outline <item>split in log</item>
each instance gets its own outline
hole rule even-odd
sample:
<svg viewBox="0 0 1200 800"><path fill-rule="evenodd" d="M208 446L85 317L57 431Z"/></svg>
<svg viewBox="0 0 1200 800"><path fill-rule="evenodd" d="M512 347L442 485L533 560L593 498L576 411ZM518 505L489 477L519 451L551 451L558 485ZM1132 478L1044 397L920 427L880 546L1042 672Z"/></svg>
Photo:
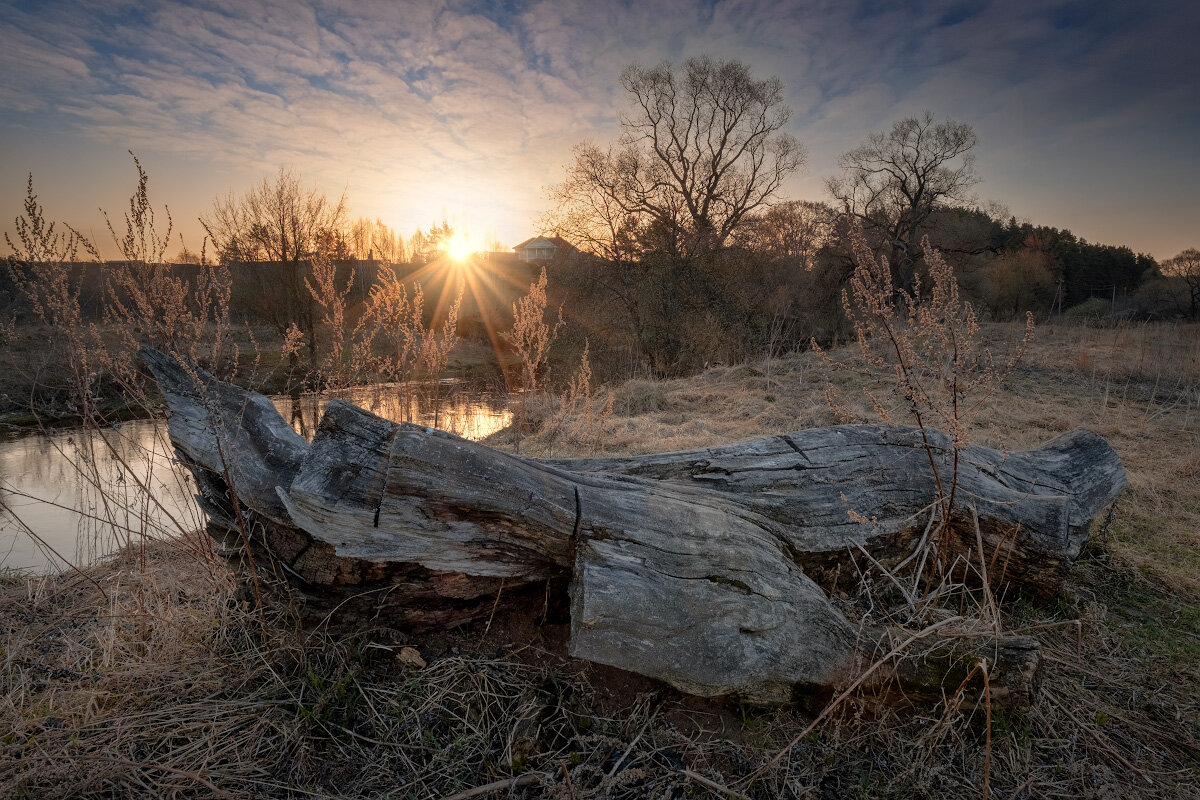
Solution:
<svg viewBox="0 0 1200 800"><path fill-rule="evenodd" d="M214 535L245 534L283 569L312 612L349 619L372 615L415 630L456 625L491 613L502 595L508 605L538 603L551 586L567 587L572 655L657 678L696 695L736 694L750 702L782 702L796 691L844 684L865 661L886 653L894 631L859 629L832 605L827 594L861 548L883 564L895 563L915 547L937 494L919 430L887 426L837 426L687 452L618 459L544 460L516 456L425 427L389 422L342 401L331 401L310 446L292 431L265 398L216 380L161 353L142 351L169 404L169 434L182 459L195 473ZM958 492L978 511L979 529L1001 583L1041 596L1054 593L1096 514L1125 486L1121 461L1101 437L1080 429L1034 451L1006 455L975 446L960 453ZM1028 703L1038 664L1036 643L1022 636L974 640L942 637L920 643L923 658L880 673L919 695L988 658L999 703ZM948 471L949 445L939 433L932 439L934 456ZM968 536L949 547L976 548L974 526ZM851 509L872 522L853 523Z"/></svg>

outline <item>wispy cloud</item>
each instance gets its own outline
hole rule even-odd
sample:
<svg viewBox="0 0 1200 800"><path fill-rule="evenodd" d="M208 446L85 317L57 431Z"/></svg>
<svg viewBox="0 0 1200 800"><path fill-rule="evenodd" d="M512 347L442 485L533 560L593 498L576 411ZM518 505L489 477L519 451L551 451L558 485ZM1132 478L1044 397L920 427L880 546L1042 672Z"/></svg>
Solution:
<svg viewBox="0 0 1200 800"><path fill-rule="evenodd" d="M522 239L543 203L540 186L554 180L575 141L613 136L623 99L616 81L622 65L705 53L747 61L758 73L783 76L795 112L794 131L812 150L811 172L791 189L815 197L838 152L894 119L928 107L978 126L986 194L997 194L1020 214L1050 216L1063 195L1062 181L1101 167L1097 160L1139 164L1161 184L1122 188L1158 198L1160 206L1126 197L1103 224L1110 236L1165 255L1184 240L1162 227L1182 207L1195 216L1197 200L1178 174L1200 172L1193 141L1200 131L1195 76L1200 70L1191 41L1200 13L1182 3L1138 12L1121 2L974 2L947 0L910 4L764 0L613 2L560 0L499 5L481 2L201 1L133 3L51 1L1 4L0 92L6 180L27 168L54 172L54 164L15 164L46 125L90 145L162 152L201 164L237 189L282 164L293 165L333 192L349 184L355 209L409 227L428 222L442 209L465 211L480 225L495 225L505 239ZM1064 212L1045 221L1084 229L1090 222ZM195 216L211 198L202 197L176 215ZM1180 169L1166 175L1158 166L1173 159Z"/></svg>

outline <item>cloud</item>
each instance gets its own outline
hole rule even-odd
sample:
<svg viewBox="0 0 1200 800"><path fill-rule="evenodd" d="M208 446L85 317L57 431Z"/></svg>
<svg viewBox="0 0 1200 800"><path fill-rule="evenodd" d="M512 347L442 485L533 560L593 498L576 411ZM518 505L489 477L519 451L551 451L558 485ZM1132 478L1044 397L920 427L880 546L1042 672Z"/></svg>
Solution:
<svg viewBox="0 0 1200 800"><path fill-rule="evenodd" d="M930 108L977 125L993 169L1022 173L1022 163L1055 156L1041 180L1080 173L1095 158L1123 158L1150 165L1174 156L1184 169L1200 169L1192 142L1200 127L1192 75L1200 73L1190 40L1200 15L1183 3L1139 10L1121 2L932 0L911 4L825 0L666 0L654 3L547 0L504 6L461 0L418 2L319 0L92 2L50 1L33 6L1 3L3 134L6 150L22 152L45 124L97 145L159 151L209 165L238 188L285 163L334 191L349 183L354 205L370 215L409 214L392 222L406 228L429 219L429 204L459 202L503 219L482 219L516 241L541 209L540 186L554 180L575 141L616 137L616 115L626 104L616 80L623 65L706 53L747 61L759 75L781 75L796 113L792 131L810 146L812 172L791 187L815 197L837 154L896 118ZM1038 186L1022 188L1000 177L1009 204L1036 203ZM1162 202L1188 202L1172 184Z"/></svg>

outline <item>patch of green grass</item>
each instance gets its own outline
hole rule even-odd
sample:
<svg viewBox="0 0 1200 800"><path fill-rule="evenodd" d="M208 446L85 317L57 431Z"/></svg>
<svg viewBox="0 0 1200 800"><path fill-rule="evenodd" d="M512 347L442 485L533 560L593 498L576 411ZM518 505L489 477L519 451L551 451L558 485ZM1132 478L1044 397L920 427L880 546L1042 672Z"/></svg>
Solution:
<svg viewBox="0 0 1200 800"><path fill-rule="evenodd" d="M1115 550L1126 560L1136 564L1139 570L1153 581L1167 585L1184 597L1188 596L1187 587L1195 585L1196 576L1200 575L1200 551L1196 547L1180 541L1174 533L1180 525L1179 519L1140 511L1124 519L1118 518L1112 526L1111 535ZM1189 597L1194 601L1200 597Z"/></svg>
<svg viewBox="0 0 1200 800"><path fill-rule="evenodd" d="M1100 589L1109 610L1108 621L1111 628L1118 636L1123 647L1132 655L1155 663L1156 667L1194 675L1200 673L1200 604L1159 590L1145 581L1116 568L1108 570L1108 578Z"/></svg>
<svg viewBox="0 0 1200 800"><path fill-rule="evenodd" d="M992 737L1011 737L1016 743L1023 744L1030 742L1034 736L1032 726L1027 711L1020 709L1013 709L998 707L992 712Z"/></svg>

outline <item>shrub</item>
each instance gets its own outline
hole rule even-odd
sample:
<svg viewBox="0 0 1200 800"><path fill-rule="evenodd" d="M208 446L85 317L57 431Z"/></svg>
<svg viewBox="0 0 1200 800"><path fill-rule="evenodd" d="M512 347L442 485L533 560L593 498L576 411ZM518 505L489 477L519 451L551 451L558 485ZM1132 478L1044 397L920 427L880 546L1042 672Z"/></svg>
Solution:
<svg viewBox="0 0 1200 800"><path fill-rule="evenodd" d="M1093 321L1098 320L1110 314L1112 309L1111 301L1101 298L1093 297L1064 311L1063 316L1069 320L1078 321Z"/></svg>

